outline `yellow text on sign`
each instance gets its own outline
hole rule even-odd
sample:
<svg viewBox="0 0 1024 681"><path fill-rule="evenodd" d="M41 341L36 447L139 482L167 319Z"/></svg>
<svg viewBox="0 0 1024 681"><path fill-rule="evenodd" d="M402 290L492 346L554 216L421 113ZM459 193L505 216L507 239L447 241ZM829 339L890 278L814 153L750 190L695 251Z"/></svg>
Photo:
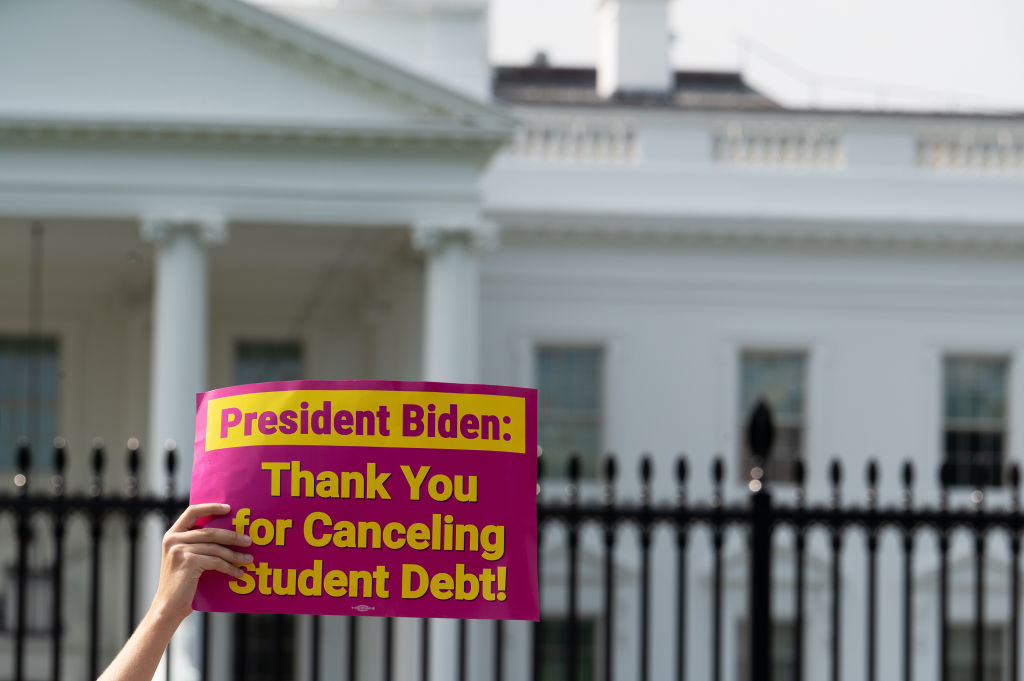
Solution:
<svg viewBox="0 0 1024 681"><path fill-rule="evenodd" d="M293 390L243 394L216 398L207 403L206 450L263 445L309 445L420 448L525 452L526 405L524 398L500 395L435 392L364 390Z"/></svg>

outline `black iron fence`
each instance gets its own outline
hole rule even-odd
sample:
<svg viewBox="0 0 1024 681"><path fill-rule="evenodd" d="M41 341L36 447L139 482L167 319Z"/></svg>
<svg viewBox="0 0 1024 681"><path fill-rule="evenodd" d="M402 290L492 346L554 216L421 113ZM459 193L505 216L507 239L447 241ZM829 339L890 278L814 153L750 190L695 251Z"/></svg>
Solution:
<svg viewBox="0 0 1024 681"><path fill-rule="evenodd" d="M763 411L752 418L749 435L753 460L744 500L727 502L727 477L722 459L713 462L706 501L691 501L689 469L684 457L673 461L674 499L655 499L655 466L650 458L640 459L638 496L620 501L616 460L606 459L601 481L581 482L579 458L569 461L563 498L538 504L542 621L538 624L460 621L456 628L457 679L605 681L616 679L689 679L774 681L938 678L942 681L1019 679L1020 538L1023 527L1017 465L1006 465L1005 504L987 508L982 490L971 491L968 505L954 508L949 500L953 474L946 466L935 505L915 505L913 465L902 465L902 502L883 506L878 495L879 468L873 461L867 465L864 503L844 505L841 494L843 471L838 460L830 463L830 502L807 502L803 465L796 463L788 502L776 502L763 470L773 435L770 415ZM95 679L117 647L101 646L101 633L118 627L116 641L126 638L141 616L139 594L141 529L150 517L166 526L186 504L169 483L163 496L140 494L138 443L128 447L122 491L109 494L104 488L105 453L100 446L92 450L89 489L69 494L64 479L68 452L58 440L53 470L32 470L28 448L21 448L12 491L0 494L0 546L9 565L3 608L8 648L0 648L0 679ZM276 617L262 663L238 646L252 620L238 614L229 621L236 641L229 674L235 678L297 678L298 669L281 661L295 656L296 646L313 661L300 670L307 679L398 679L403 656L416 656L413 677L427 681L431 649L428 620L417 622L416 645L396 644L397 620L310 617L301 637L291 620ZM813 532L825 537L825 606L812 614L829 633L824 673L809 673L808 539ZM955 532L969 537L969 617L951 615L951 544ZM1003 613L986 612L986 564L995 534L1005 534L1007 596ZM727 553L728 533L742 535L745 576L740 628L731 626L724 602L736 588L727 575L738 559ZM935 544L936 580L919 583L914 560L925 535ZM888 550L886 579L898 582L898 599L888 599L880 622L880 555ZM201 616L200 677L210 679L211 633L208 616ZM920 639L925 629L932 640L930 672L914 669L922 657ZM855 553L865 562L851 570L844 556L851 532L862 536ZM1007 642L993 657L990 622L996 619ZM898 657L880 658L879 636L897 640ZM859 608L860 631L843 630L848 608ZM788 562L784 604L772 573ZM323 663L330 649L345 650L341 668ZM67 555L68 527L77 523L76 556ZM29 643L47 662L29 669L26 662ZM77 585L72 606L64 587L73 571ZM843 602L854 581L864 603ZM67 640L72 620L84 635L78 644ZM167 480L173 479L175 453L166 452ZM777 538L785 532L792 538L785 553L780 553ZM584 588L599 594L597 602L580 602ZM113 572L122 593L106 593ZM885 533L897 539L887 550L879 546ZM922 599L934 606L924 618L918 612ZM784 606L788 614L783 630L776 614ZM846 646L864 655L854 666ZM105 548L115 542L122 548L112 558ZM360 628L373 626L372 646ZM629 588L628 609L617 596ZM33 547L45 544L43 558Z"/></svg>

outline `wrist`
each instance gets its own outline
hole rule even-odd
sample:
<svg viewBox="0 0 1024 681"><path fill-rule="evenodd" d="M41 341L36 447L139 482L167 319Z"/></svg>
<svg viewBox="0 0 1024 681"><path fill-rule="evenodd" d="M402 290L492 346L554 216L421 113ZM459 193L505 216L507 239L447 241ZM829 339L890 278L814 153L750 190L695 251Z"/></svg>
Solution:
<svg viewBox="0 0 1024 681"><path fill-rule="evenodd" d="M176 629L187 616L189 613L154 602L151 606L144 619L148 620L152 626L162 629L167 628L172 631Z"/></svg>

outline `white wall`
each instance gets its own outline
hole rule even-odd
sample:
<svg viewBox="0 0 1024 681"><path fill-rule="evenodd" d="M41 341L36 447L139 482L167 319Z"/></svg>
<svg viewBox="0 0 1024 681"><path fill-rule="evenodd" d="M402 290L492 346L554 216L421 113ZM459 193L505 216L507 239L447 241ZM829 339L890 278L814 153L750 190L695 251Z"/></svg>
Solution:
<svg viewBox="0 0 1024 681"><path fill-rule="evenodd" d="M710 465L714 453L723 453L728 467L726 496L739 504L747 492L738 479L738 356L741 348L796 348L808 351L807 456L810 500L828 502L828 460L840 456L845 469L844 500L861 505L865 498L864 466L871 456L880 460L882 503L900 504L900 469L904 458L916 462L918 502L934 503L941 452L941 357L947 352L1001 353L1012 357L1010 432L1017 435L1024 426L1024 370L1024 319L1019 314L1024 275L1014 254L751 245L713 246L694 240L601 239L506 232L504 247L486 261L484 280L484 381L530 385L532 344L539 341L604 342L607 352L603 433L606 448L620 455L620 492L636 499L639 455L650 452L655 462L655 498L667 502L675 498L674 457L682 451L689 455L691 500L707 503L711 496ZM858 533L848 533L843 566L844 674L859 675L864 657L864 548ZM654 553L655 612L653 679L671 674L675 559L669 536L662 536ZM828 544L816 536L809 551L808 630L809 674L827 673ZM691 545L690 671L701 679L707 672L710 554L704 532L697 531ZM617 613L618 672L628 679L635 669L637 605L628 594L635 594L638 564L632 532L625 530L619 542L618 563L628 576L621 580L623 603ZM898 619L885 604L900 601L897 541L892 536L882 541L880 669L895 668L900 660ZM746 613L745 544L738 535L727 542L725 672L735 674L737 621ZM934 546L924 538L914 571L918 578L918 668L927 669L935 657ZM1006 621L1006 551L1001 539L990 543L989 618ZM582 570L581 609L600 614L600 546L594 532L582 544L596 563ZM547 556L545 602L549 613L565 607L563 553ZM952 616L967 621L971 575L968 562L953 570L963 586L954 590ZM778 558L776 616L792 613L787 563ZM562 498L561 484L545 482L544 497ZM1020 461L1020 438L1011 434L1009 457ZM954 546L954 561L971 555L965 542ZM992 492L988 503L1006 503L1006 495ZM780 531L780 556L792 542ZM782 487L776 497L791 499L791 488ZM596 485L584 485L583 495L595 495Z"/></svg>

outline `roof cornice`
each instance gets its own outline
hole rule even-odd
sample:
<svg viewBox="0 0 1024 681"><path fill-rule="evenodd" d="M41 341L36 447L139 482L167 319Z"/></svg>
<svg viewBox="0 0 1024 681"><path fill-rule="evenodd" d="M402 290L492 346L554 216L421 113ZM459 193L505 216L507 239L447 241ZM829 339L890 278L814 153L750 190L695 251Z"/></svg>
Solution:
<svg viewBox="0 0 1024 681"><path fill-rule="evenodd" d="M390 147L401 145L415 145L423 147L451 147L494 149L508 139L505 131L457 127L422 122L406 126L384 126L361 122L340 122L335 125L317 125L290 123L262 123L219 121L192 121L149 119L119 119L53 118L33 116L0 116L0 140L44 140L137 143L182 143L193 142L231 146L272 145L316 148L345 146Z"/></svg>
<svg viewBox="0 0 1024 681"><path fill-rule="evenodd" d="M767 218L762 216L634 215L485 211L488 218L500 224L505 242L520 239L550 243L610 242L615 243L666 243L810 248L814 247L968 251L1008 254L1024 252L1024 223L977 223L917 221L855 221Z"/></svg>

